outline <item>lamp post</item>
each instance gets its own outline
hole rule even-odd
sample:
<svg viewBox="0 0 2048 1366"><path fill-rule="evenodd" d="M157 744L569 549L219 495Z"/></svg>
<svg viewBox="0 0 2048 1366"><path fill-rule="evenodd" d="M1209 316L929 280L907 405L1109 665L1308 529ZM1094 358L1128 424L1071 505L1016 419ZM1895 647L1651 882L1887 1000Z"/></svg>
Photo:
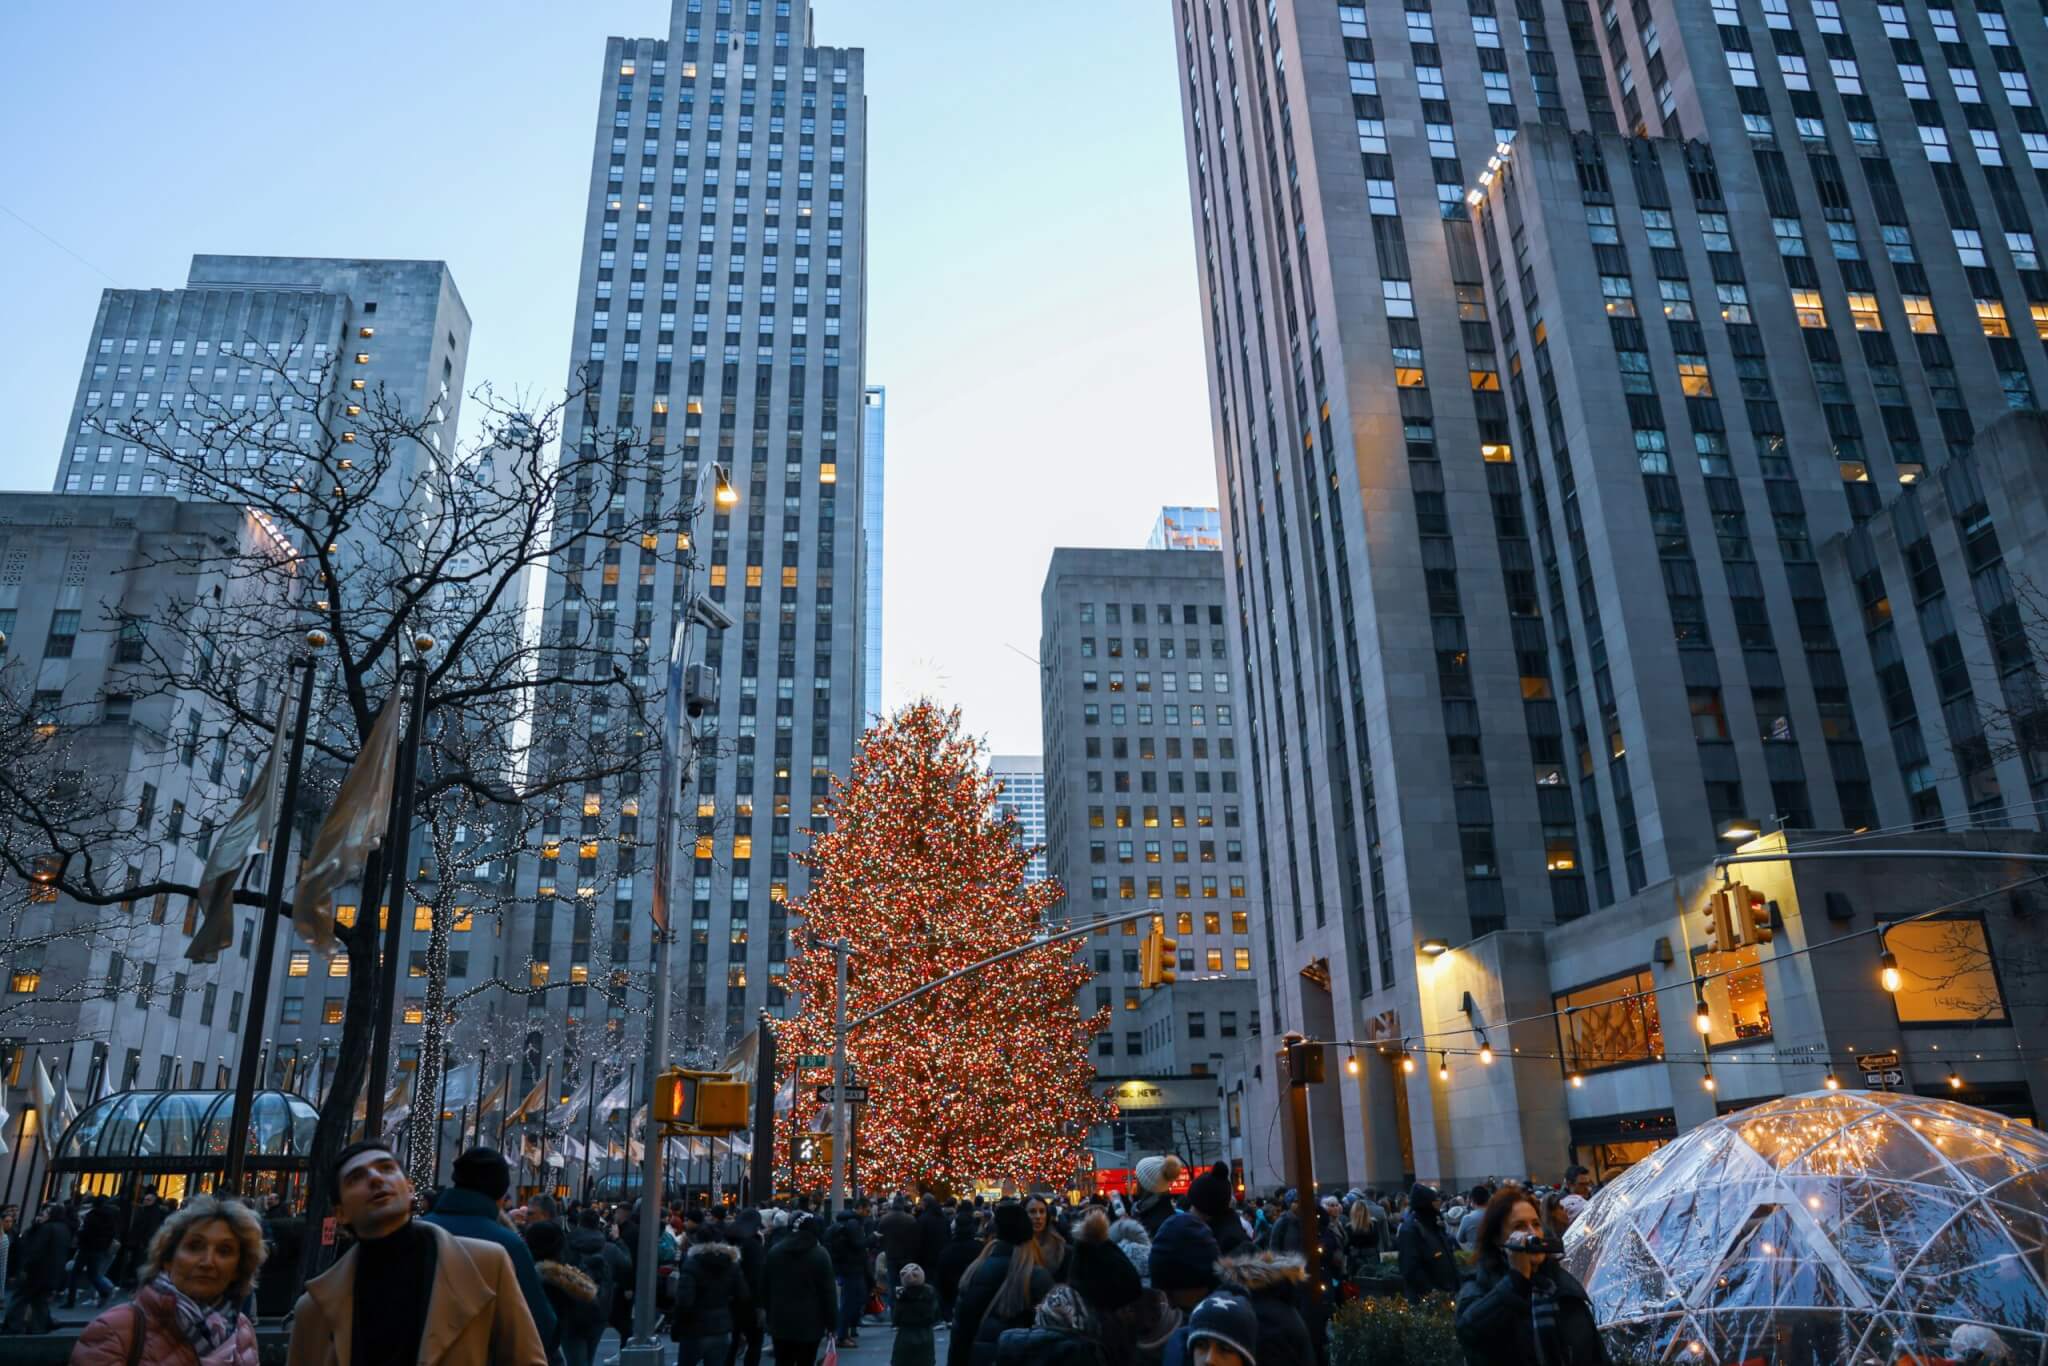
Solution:
<svg viewBox="0 0 2048 1366"><path fill-rule="evenodd" d="M653 921L653 1013L648 1032L648 1124L644 1149L632 1340L621 1347L618 1366L661 1366L665 1349L654 1336L654 1326L665 1138L655 1133L651 1090L667 1063L674 934L671 905L680 786L694 757L694 731L684 723L684 692L691 624L699 621L709 629L724 629L732 624L724 609L695 591L697 555L693 537L682 569L688 581L686 596L672 626L663 722L651 917ZM711 501L719 513L729 512L740 499L723 466L708 462L699 474L693 507L682 516L686 524L702 511L707 480L711 483ZM682 747L691 746L686 760Z"/></svg>
<svg viewBox="0 0 2048 1366"><path fill-rule="evenodd" d="M397 992L398 958L402 945L404 904L419 747L421 743L427 685L426 656L435 646L432 636L422 633L412 638L417 657L400 665L397 673L401 685L410 672L413 686L407 729L401 742L391 810L382 847L390 852L374 875L364 881L361 914L389 911L384 923L368 1082L365 1134L381 1138ZM389 896L383 896L383 875L388 872L392 881ZM427 1099L413 1094L415 1107Z"/></svg>

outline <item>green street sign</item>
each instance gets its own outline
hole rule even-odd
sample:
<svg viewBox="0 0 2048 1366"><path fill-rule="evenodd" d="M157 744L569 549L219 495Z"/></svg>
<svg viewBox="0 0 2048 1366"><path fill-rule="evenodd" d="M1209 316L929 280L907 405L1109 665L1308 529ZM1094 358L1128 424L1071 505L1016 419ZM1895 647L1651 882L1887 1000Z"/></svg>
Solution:
<svg viewBox="0 0 2048 1366"><path fill-rule="evenodd" d="M797 1060L797 1066L804 1068L820 1068L829 1066L831 1061L829 1057L817 1055L801 1055Z"/></svg>

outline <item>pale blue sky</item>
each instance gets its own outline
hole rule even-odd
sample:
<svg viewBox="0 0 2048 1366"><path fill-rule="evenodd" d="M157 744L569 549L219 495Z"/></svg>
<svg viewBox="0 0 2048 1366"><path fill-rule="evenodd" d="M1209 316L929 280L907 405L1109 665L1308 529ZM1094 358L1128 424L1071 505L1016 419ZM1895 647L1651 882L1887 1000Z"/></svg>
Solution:
<svg viewBox="0 0 2048 1366"><path fill-rule="evenodd" d="M1215 502L1196 274L1176 92L1175 30L1168 0L1037 0L1017 6L941 0L815 0L821 42L866 48L870 112L869 379L890 388L885 678L891 704L923 690L963 705L966 723L1005 753L1040 747L1036 669L1038 594L1052 545L1139 545L1161 504ZM8 355L0 370L0 488L47 489L101 288L177 286L195 252L445 258L475 320L469 376L515 392L559 392L565 373L604 37L666 33L666 3L405 3L377 0L322 6L241 0L184 5L108 0L87 5L13 4L0 17L0 254Z"/></svg>

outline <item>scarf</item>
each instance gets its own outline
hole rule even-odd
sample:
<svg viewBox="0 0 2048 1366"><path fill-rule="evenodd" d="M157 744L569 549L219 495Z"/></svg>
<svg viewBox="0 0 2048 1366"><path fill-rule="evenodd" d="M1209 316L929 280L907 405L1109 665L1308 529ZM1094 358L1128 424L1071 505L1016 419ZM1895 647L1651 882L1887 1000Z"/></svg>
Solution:
<svg viewBox="0 0 2048 1366"><path fill-rule="evenodd" d="M180 1333L202 1360L235 1336L239 1316L229 1297L225 1296L211 1306L202 1306L178 1289L168 1274L160 1272L150 1286L171 1298Z"/></svg>

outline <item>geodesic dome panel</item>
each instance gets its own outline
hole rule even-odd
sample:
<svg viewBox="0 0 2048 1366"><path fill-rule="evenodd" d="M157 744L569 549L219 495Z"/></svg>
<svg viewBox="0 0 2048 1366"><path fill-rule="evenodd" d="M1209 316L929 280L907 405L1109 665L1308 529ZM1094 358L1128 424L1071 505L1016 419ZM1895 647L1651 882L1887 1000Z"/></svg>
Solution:
<svg viewBox="0 0 2048 1366"><path fill-rule="evenodd" d="M1717 1118L1642 1160L1598 1194L1566 1234L1565 1264L1587 1289L1614 1360L1737 1364L1889 1362L1949 1358L1983 1326L1994 1333L2016 1363L2048 1366L2048 1135L2002 1115L1945 1101L1883 1092L1821 1091L1779 1099Z"/></svg>

